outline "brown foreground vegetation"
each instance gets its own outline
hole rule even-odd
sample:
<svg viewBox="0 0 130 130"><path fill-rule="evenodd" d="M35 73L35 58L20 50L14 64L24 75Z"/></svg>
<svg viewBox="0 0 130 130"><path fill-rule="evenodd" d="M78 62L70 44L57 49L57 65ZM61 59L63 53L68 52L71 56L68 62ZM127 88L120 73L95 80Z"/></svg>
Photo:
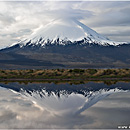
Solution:
<svg viewBox="0 0 130 130"><path fill-rule="evenodd" d="M97 80L102 79L106 80L113 79L125 79L129 80L130 78L130 69L47 69L43 70L0 70L0 80L21 80L19 79L24 80L88 80L86 79L90 80L92 79Z"/></svg>

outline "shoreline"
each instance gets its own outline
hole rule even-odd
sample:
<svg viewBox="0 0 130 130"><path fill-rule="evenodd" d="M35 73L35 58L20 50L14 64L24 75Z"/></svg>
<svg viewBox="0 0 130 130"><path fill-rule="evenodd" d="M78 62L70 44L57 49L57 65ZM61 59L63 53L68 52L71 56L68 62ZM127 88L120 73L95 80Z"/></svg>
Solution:
<svg viewBox="0 0 130 130"><path fill-rule="evenodd" d="M10 78L12 79L0 79L0 81L101 81L114 80L127 80L128 81L129 80L130 82L130 78L93 78L79 79L25 79L24 78L22 79L23 78L19 79L14 78L16 79Z"/></svg>

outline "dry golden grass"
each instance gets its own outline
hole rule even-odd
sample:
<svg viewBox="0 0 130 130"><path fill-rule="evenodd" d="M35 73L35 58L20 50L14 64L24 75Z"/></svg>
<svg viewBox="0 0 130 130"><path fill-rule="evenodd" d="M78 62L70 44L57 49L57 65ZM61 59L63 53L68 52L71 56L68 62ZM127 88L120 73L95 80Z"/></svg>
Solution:
<svg viewBox="0 0 130 130"><path fill-rule="evenodd" d="M130 69L48 69L44 70L0 70L0 79L2 79L6 78L4 79L8 78L6 79L13 78L19 78L28 79L35 78L33 79L37 78L36 79L42 78L41 79L43 78L48 79L46 78L51 79L51 78L53 79L57 78L62 79L72 78L73 79L77 79L94 78L106 78L104 77L112 78L110 77L118 78L125 77L129 78L130 76Z"/></svg>

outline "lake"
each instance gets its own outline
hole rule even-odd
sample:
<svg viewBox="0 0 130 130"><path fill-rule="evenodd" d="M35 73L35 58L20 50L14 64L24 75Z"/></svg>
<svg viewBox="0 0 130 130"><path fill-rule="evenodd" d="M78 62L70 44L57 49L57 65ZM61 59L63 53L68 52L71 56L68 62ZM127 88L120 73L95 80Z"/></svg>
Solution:
<svg viewBox="0 0 130 130"><path fill-rule="evenodd" d="M76 84L72 83L52 83L54 82L46 83L40 83L35 82L31 83L12 82L4 83L0 82L0 129L7 128L12 128L41 129L39 128L46 129L95 129L93 128L102 129L115 129L121 126L130 126L130 82L123 82L105 83L100 81L96 82L90 82L84 83L80 83Z"/></svg>

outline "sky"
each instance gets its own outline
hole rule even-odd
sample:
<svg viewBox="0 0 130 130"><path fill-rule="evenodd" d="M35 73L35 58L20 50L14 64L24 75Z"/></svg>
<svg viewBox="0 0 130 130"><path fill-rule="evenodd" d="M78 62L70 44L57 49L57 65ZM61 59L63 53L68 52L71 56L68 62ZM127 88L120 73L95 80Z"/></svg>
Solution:
<svg viewBox="0 0 130 130"><path fill-rule="evenodd" d="M61 18L74 18L80 21L97 32L107 37L112 40L117 41L130 42L130 13L129 15L130 9L130 1L111 1L107 2L103 1L53 1L21 1L6 1L4 2L0 1L0 48L3 48L14 43L15 43L20 40L26 38L35 31L42 26L44 26L53 20Z"/></svg>

